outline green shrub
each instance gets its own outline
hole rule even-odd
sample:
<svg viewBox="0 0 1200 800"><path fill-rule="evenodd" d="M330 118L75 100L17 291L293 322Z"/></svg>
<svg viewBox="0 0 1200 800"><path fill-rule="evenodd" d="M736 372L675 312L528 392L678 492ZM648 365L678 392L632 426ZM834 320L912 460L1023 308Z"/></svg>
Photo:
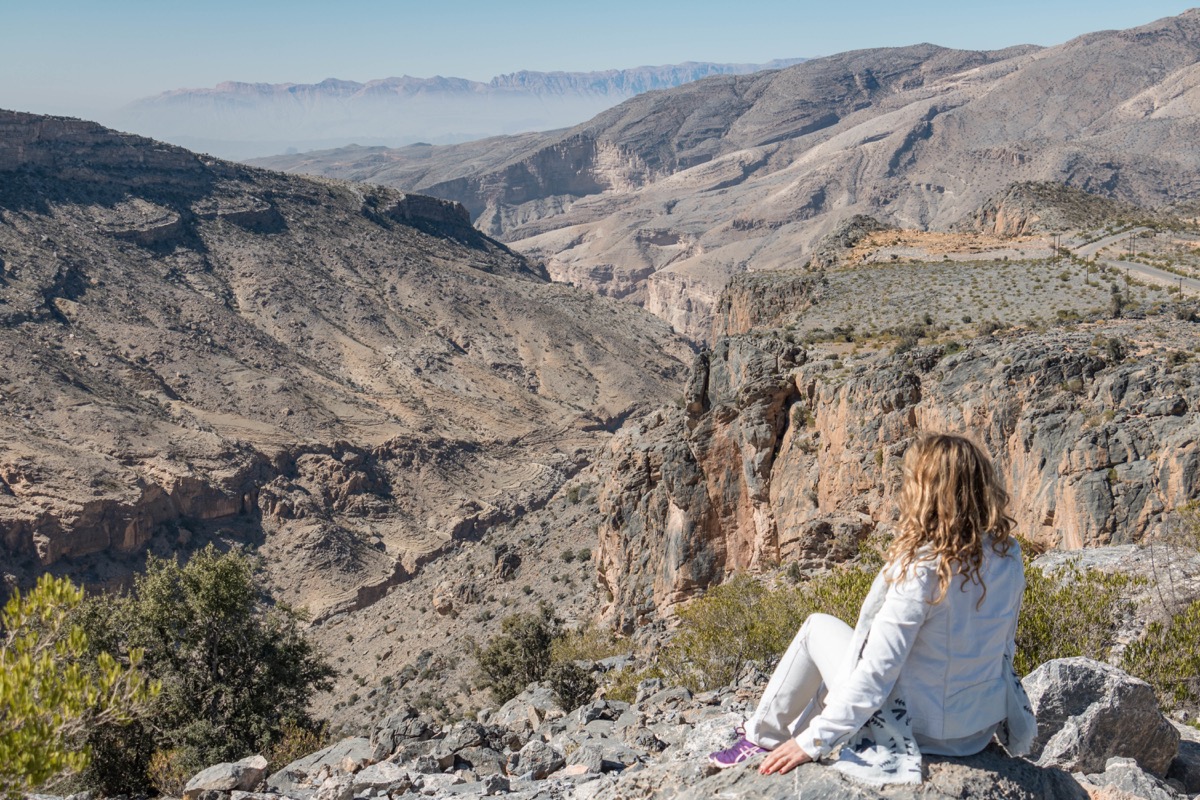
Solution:
<svg viewBox="0 0 1200 800"><path fill-rule="evenodd" d="M565 710L573 710L590 701L597 687L597 683L588 670L571 661L552 663L547 672L547 680L556 699Z"/></svg>
<svg viewBox="0 0 1200 800"><path fill-rule="evenodd" d="M626 667L617 671L606 681L604 689L605 697L609 699L623 702L632 703L636 700L637 688L642 681L650 679L662 679L666 677L661 668L656 665L643 668Z"/></svg>
<svg viewBox="0 0 1200 800"><path fill-rule="evenodd" d="M536 613L519 613L508 616L501 622L501 633L490 640L476 656L484 686L489 688L498 703L504 703L516 696L530 683L544 679L551 663L551 646L561 630L561 622L548 604L542 603Z"/></svg>
<svg viewBox="0 0 1200 800"><path fill-rule="evenodd" d="M602 629L592 624L578 629L563 631L551 642L550 657L551 662L596 661L615 656L627 654L630 648L627 643L617 639L610 630Z"/></svg>
<svg viewBox="0 0 1200 800"><path fill-rule="evenodd" d="M261 597L250 558L238 553L219 553L210 545L186 564L150 557L144 574L137 578L132 596L96 598L80 617L97 642L124 653L135 647L145 652L145 668L164 688L137 729L116 734L107 726L94 727L88 737L98 755L86 776L87 784L109 795L144 789L151 784L151 763L164 774L198 769L268 749L281 735L287 723L312 726L307 710L313 693L328 687L333 670L299 629L300 616L285 607L269 607ZM154 762L156 751L170 753Z"/></svg>
<svg viewBox="0 0 1200 800"><path fill-rule="evenodd" d="M732 683L749 660L765 666L784 651L805 619L812 613L827 613L853 624L877 571L873 566L856 565L836 569L792 587L769 589L748 576L739 575L679 611L680 628L663 653L661 666L669 681L700 691Z"/></svg>
<svg viewBox="0 0 1200 800"><path fill-rule="evenodd" d="M1150 624L1142 638L1128 646L1123 655L1122 666L1127 672L1145 680L1153 686L1161 704L1173 708L1185 708L1194 712L1200 703L1200 599L1193 602L1165 622L1154 622Z"/></svg>
<svg viewBox="0 0 1200 800"><path fill-rule="evenodd" d="M1138 580L1122 574L1083 570L1070 561L1052 575L1026 562L1026 587L1017 627L1014 666L1020 675L1025 675L1041 664L1053 659L1080 656L1105 660L1114 643L1115 633L1122 618L1133 611L1133 603L1127 598L1128 588Z"/></svg>
<svg viewBox="0 0 1200 800"><path fill-rule="evenodd" d="M92 750L81 742L87 732L97 726L123 726L139 715L160 691L158 684L148 680L141 669L142 653L137 650L129 651L124 665L106 651L93 652L85 629L72 618L83 599L83 592L68 580L44 575L29 593L14 592L0 613L0 797L16 797L54 779L86 769L92 757Z"/></svg>

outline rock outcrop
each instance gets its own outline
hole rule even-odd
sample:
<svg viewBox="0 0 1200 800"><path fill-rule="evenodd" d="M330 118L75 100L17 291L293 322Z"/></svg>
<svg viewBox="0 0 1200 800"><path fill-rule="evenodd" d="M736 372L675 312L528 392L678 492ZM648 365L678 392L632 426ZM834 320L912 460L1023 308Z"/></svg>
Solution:
<svg viewBox="0 0 1200 800"><path fill-rule="evenodd" d="M953 354L938 346L901 353L814 359L807 350L775 332L724 337L697 359L682 407L661 409L626 426L612 441L602 473L599 576L610 595L609 615L625 630L731 573L789 561L815 567L854 553L858 539L895 520L902 452L920 430L962 431L976 438L992 453L1012 496L1011 510L1021 535L1049 548L1073 548L1141 541L1163 530L1176 510L1200 493L1200 366L1168 363L1167 351L1195 341L1194 323L1167 321L1110 323L1086 332L1033 332L976 340ZM1119 339L1130 356L1118 361L1103 343Z"/></svg>

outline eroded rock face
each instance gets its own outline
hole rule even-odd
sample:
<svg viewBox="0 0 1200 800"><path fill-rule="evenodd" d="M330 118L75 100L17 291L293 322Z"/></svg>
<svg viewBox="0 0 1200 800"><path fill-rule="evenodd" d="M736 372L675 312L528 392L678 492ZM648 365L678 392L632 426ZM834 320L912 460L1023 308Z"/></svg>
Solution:
<svg viewBox="0 0 1200 800"><path fill-rule="evenodd" d="M682 408L661 409L626 427L611 443L602 472L599 573L613 599L608 614L625 629L735 571L790 560L814 567L852 554L858 539L895 520L902 454L917 431L967 432L991 452L1012 496L1011 512L1022 535L1053 549L1137 542L1163 529L1172 513L1200 491L1200 367L1192 363L1172 367L1164 357L1164 347L1194 341L1194 324L1116 322L1086 333L1033 333L978 340L950 356L940 348L923 348L898 356L878 354L843 361L811 360L804 350L775 334L728 336L697 360ZM1118 363L1095 344L1101 338L1121 338L1132 356Z"/></svg>

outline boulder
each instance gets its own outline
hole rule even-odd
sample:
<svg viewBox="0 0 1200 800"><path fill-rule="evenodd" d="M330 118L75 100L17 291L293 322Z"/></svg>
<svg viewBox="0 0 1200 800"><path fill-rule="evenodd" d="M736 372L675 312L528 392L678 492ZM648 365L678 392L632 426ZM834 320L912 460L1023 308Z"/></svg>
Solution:
<svg viewBox="0 0 1200 800"><path fill-rule="evenodd" d="M1044 766L1061 766L1073 772L1103 773L1109 758L1133 758L1141 768L1159 777L1165 775L1178 750L1180 735L1159 710L1153 690L1148 684L1114 667L1091 659L1078 657L1051 661L1041 666L1025 678L1023 683L1037 718L1039 730L1029 757Z"/></svg>
<svg viewBox="0 0 1200 800"><path fill-rule="evenodd" d="M382 790L388 793L408 791L413 785L412 777L407 770L391 761L384 761L366 767L354 775L352 782L352 788L355 795L360 795L369 790Z"/></svg>
<svg viewBox="0 0 1200 800"><path fill-rule="evenodd" d="M429 717L419 714L415 709L405 706L393 712L373 729L370 741L377 746L377 751L384 753L378 758L383 758L392 753L405 742L426 740L432 737L435 731L434 723Z"/></svg>
<svg viewBox="0 0 1200 800"><path fill-rule="evenodd" d="M567 761L568 767L581 767L582 769L579 774L593 773L598 774L603 771L604 759L604 747L597 743L590 743L581 746L571 753Z"/></svg>
<svg viewBox="0 0 1200 800"><path fill-rule="evenodd" d="M186 785L184 791L184 800L197 800L203 791L228 792L235 790L248 791L256 787L266 774L268 762L262 755L254 755L237 762L216 764L202 771L191 778Z"/></svg>
<svg viewBox="0 0 1200 800"><path fill-rule="evenodd" d="M1176 726L1182 735L1177 756L1168 769L1167 778L1176 781L1191 795L1200 794L1200 730L1187 726Z"/></svg>
<svg viewBox="0 0 1200 800"><path fill-rule="evenodd" d="M510 782L504 776L496 774L482 777L480 782L482 794L486 796L509 793L510 789Z"/></svg>
<svg viewBox="0 0 1200 800"><path fill-rule="evenodd" d="M342 769L347 760L360 766L370 763L374 756L375 748L369 739L358 737L350 737L295 761L275 772L266 780L270 788L285 794L294 789L309 786L312 779L325 767L329 770Z"/></svg>
<svg viewBox="0 0 1200 800"><path fill-rule="evenodd" d="M454 611L454 586L446 581L436 587L432 594L432 607L436 613L443 616L452 614Z"/></svg>
<svg viewBox="0 0 1200 800"><path fill-rule="evenodd" d="M471 770L481 777L503 773L505 768L505 759L502 754L490 748L481 746L470 746L456 752L457 759L468 766Z"/></svg>
<svg viewBox="0 0 1200 800"><path fill-rule="evenodd" d="M1145 800L1175 800L1175 793L1161 781L1141 769L1133 759L1115 757L1108 760L1105 771L1099 774L1090 774L1084 779L1089 783L1101 788L1112 787Z"/></svg>
<svg viewBox="0 0 1200 800"><path fill-rule="evenodd" d="M531 774L535 780L541 780L564 766L566 762L563 755L546 743L535 739L528 742L517 755L516 767L519 774Z"/></svg>
<svg viewBox="0 0 1200 800"><path fill-rule="evenodd" d="M485 743L485 728L477 722L471 721L461 721L452 726L443 739L442 747L455 753L463 748L479 746Z"/></svg>
<svg viewBox="0 0 1200 800"><path fill-rule="evenodd" d="M974 800L1087 800L1088 794L1070 775L1060 769L1039 767L1027 761L1009 757L997 747L990 747L982 753L963 758L930 757L926 759L926 780L919 786L899 786L878 790L852 781L826 764L806 764L785 776L762 776L754 767L716 771L705 763L692 760L670 760L630 773L625 773L611 783L606 782L588 795L591 800L676 800L795 800L799 798L819 798L825 800L944 800L967 798Z"/></svg>
<svg viewBox="0 0 1200 800"><path fill-rule="evenodd" d="M353 782L354 776L346 774L333 774L325 778L317 789L314 800L351 800L355 795Z"/></svg>
<svg viewBox="0 0 1200 800"><path fill-rule="evenodd" d="M490 724L502 726L521 732L530 732L536 729L547 719L561 718L565 712L557 701L548 685L534 682L523 692L507 702L488 719Z"/></svg>

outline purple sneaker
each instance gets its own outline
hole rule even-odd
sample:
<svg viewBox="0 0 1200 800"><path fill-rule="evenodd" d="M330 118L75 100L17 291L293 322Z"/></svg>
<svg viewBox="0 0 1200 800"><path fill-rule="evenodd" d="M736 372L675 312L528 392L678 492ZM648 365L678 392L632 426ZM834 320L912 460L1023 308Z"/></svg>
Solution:
<svg viewBox="0 0 1200 800"><path fill-rule="evenodd" d="M738 728L735 733L741 734L740 738L729 748L709 754L709 762L722 769L736 766L760 754L768 752L767 750L749 741L744 735L744 729Z"/></svg>

